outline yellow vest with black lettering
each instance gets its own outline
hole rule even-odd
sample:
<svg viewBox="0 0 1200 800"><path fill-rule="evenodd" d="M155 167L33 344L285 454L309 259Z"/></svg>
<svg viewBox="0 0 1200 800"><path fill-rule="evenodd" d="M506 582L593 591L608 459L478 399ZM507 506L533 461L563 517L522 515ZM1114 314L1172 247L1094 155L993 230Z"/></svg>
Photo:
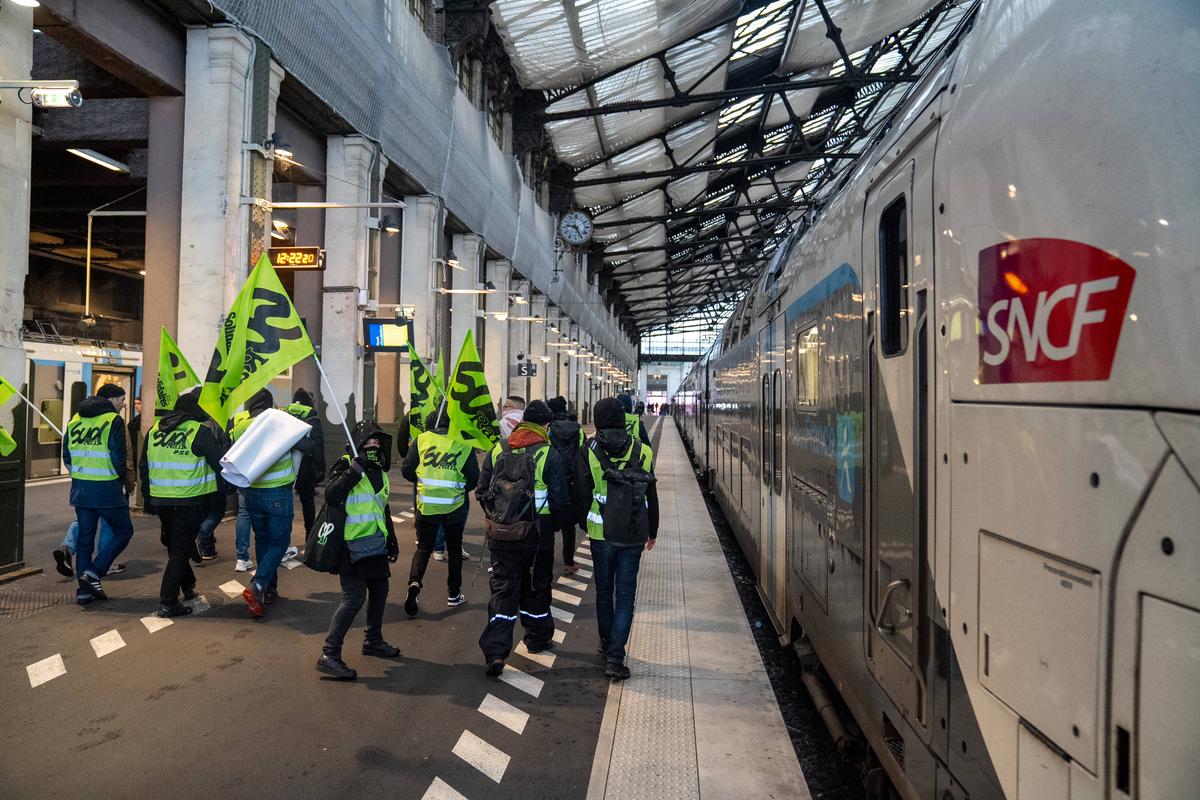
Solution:
<svg viewBox="0 0 1200 800"><path fill-rule="evenodd" d="M587 449L589 467L593 483L593 498L591 507L587 515L587 530L589 539L604 540L603 506L607 501L607 482L604 476L604 470L591 445ZM631 458L634 447L640 444L640 466L647 473L652 472L653 454L650 447L642 443L634 435L627 449L620 457L611 460L616 469L624 469ZM595 444L593 439L593 446L600 446Z"/></svg>
<svg viewBox="0 0 1200 800"><path fill-rule="evenodd" d="M274 488L290 485L296 481L296 471L290 450L285 453L274 463L256 480L250 484L250 488ZM234 442L247 430L254 420L248 414L236 422L231 433L231 438Z"/></svg>
<svg viewBox="0 0 1200 800"><path fill-rule="evenodd" d="M625 420L625 429L633 438L640 438L640 433L639 428L641 421L641 417L638 415L630 413L624 414Z"/></svg>
<svg viewBox="0 0 1200 800"><path fill-rule="evenodd" d="M73 416L68 424L66 432L68 449L71 458L70 473L73 479L87 481L116 481L119 477L113 466L108 444L111 425L118 415L114 411L94 417L82 417L77 414Z"/></svg>
<svg viewBox="0 0 1200 800"><path fill-rule="evenodd" d="M216 474L203 457L194 454L192 448L195 438L202 426L197 420L187 420L171 431L161 431L157 421L148 433L146 455L149 478L149 496L158 499L189 498L215 493L218 487Z"/></svg>
<svg viewBox="0 0 1200 800"><path fill-rule="evenodd" d="M551 515L548 499L548 487L544 479L544 470L550 446L542 443L525 447L509 449L511 453L520 454L532 448L537 448L532 455L535 467L534 475L535 507L539 515ZM491 453L491 458L494 466L503 451L501 445L497 444Z"/></svg>
<svg viewBox="0 0 1200 800"><path fill-rule="evenodd" d="M416 510L423 516L447 515L460 508L465 502L465 481L463 471L467 458L473 457L472 447L435 431L425 431L418 436L416 442L418 457Z"/></svg>
<svg viewBox="0 0 1200 800"><path fill-rule="evenodd" d="M384 512L390 496L390 483L387 473L383 472L382 487L376 492L365 472L353 487L345 502L346 519L344 531L344 540L349 541L374 535L378 533L387 537L388 530ZM350 462L350 456L342 456L346 463Z"/></svg>

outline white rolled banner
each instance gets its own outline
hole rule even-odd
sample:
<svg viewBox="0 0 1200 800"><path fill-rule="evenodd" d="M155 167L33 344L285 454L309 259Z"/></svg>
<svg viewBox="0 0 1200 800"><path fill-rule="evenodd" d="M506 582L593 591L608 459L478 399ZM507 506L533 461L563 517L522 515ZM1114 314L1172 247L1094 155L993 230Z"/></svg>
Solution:
<svg viewBox="0 0 1200 800"><path fill-rule="evenodd" d="M308 423L280 410L271 408L259 414L221 460L223 478L234 486L245 488L264 474L277 461L294 447L312 428ZM299 453L292 453L293 465L297 466Z"/></svg>

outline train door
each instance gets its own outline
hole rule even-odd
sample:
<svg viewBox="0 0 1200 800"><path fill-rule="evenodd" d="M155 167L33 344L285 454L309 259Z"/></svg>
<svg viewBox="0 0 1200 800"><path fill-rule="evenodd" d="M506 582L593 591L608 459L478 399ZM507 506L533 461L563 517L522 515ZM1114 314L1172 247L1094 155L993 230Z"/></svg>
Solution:
<svg viewBox="0 0 1200 800"><path fill-rule="evenodd" d="M785 403L784 361L786 350L784 317L781 313L763 330L760 385L761 391L760 438L762 458L761 503L758 550L760 583L766 603L778 621L786 619L786 510L783 494L784 454L783 422Z"/></svg>
<svg viewBox="0 0 1200 800"><path fill-rule="evenodd" d="M866 351L868 386L867 411L869 554L867 566L867 648L869 665L882 687L911 724L925 725L927 700L925 688L927 614L923 611L925 585L928 453L931 408L927 389L932 355L926 321L932 261L931 209L925 207L928 189L914 192L915 173L928 180L928 170L916 170L916 159L899 163L867 193L863 235L864 279L873 290L867 304L869 318Z"/></svg>

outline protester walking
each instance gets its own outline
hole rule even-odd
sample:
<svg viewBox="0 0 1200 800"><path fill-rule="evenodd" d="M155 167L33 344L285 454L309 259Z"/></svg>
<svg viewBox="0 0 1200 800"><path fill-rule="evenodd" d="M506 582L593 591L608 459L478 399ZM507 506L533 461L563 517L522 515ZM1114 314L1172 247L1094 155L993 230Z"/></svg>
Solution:
<svg viewBox="0 0 1200 800"><path fill-rule="evenodd" d="M471 446L448 437L449 417L444 408L429 415L425 431L417 436L415 446L411 447L402 469L402 476L416 484L416 512L415 525L418 544L411 561L405 611L411 617L418 613L424 575L433 552L440 526L445 536L448 569L446 606L455 607L467 602L461 591L462 577L462 538L469 511L465 495L476 487L479 477L479 467Z"/></svg>
<svg viewBox="0 0 1200 800"><path fill-rule="evenodd" d="M566 475L569 496L574 497L577 478L576 469L579 452L586 442L586 437L582 428L569 412L566 399L559 396L546 402L555 416L548 429L550 445L557 451ZM560 529L562 545L562 562L564 566L564 573L570 575L579 571L574 559L576 544L576 522L572 516L561 520Z"/></svg>
<svg viewBox="0 0 1200 800"><path fill-rule="evenodd" d="M250 584L242 593L251 617L264 616L264 604L270 604L278 599L277 572L289 549L294 513L292 496L296 473L292 456L292 450L303 455L312 451L311 430L248 487L241 490L241 497L245 504L255 542L255 557L258 561L257 570ZM246 402L249 417L240 420L234 427L231 438L235 442L247 430L258 415L272 407L272 395L268 389L262 389Z"/></svg>
<svg viewBox="0 0 1200 800"><path fill-rule="evenodd" d="M74 569L72 562L75 553L79 526L77 520L72 520L68 528L61 545L52 552L53 557L56 563L56 572L65 577L74 577ZM112 536L111 530L102 517L99 524L99 532L97 540L97 548L102 549L108 546ZM111 576L125 571L126 567L123 563L113 563L106 573Z"/></svg>
<svg viewBox="0 0 1200 800"><path fill-rule="evenodd" d="M199 527L198 547L202 561L209 561L218 558L215 531L224 517L227 506L227 497L232 488L221 478L218 471L218 492L208 496L204 514ZM202 424L219 444L223 452L227 451L231 444L230 436L203 408L198 409L203 417Z"/></svg>
<svg viewBox="0 0 1200 800"><path fill-rule="evenodd" d="M503 401L499 420L500 438L507 440L515 428L522 420L524 411L527 403L523 397L516 395L510 395Z"/></svg>
<svg viewBox="0 0 1200 800"><path fill-rule="evenodd" d="M127 434L121 412L125 403L125 390L115 384L104 384L95 395L81 402L77 412L68 423L62 445L62 456L71 476L70 504L75 508L78 527L76 546L75 573L78 585L76 601L82 604L95 600L107 600L101 581L132 538L133 529L128 506L128 498L133 489L133 477L128 470ZM109 525L112 535L93 556L97 528L101 519Z"/></svg>
<svg viewBox="0 0 1200 800"><path fill-rule="evenodd" d="M634 404L631 396L627 394L619 394L616 398L623 411L623 427L630 435L639 439L644 445L650 445L650 440L646 428L640 416L634 413ZM598 420L595 426L598 432L601 429Z"/></svg>
<svg viewBox="0 0 1200 800"><path fill-rule="evenodd" d="M295 484L296 493L301 505L305 533L311 529L316 515L315 495L317 486L325 477L324 433L320 416L316 411L314 399L307 390L300 388L295 391L291 403L284 409L291 415L308 423L314 429L309 437L313 449L302 456Z"/></svg>
<svg viewBox="0 0 1200 800"><path fill-rule="evenodd" d="M173 409L160 416L145 438L140 467L143 507L150 513L157 514L160 520L162 544L167 548L168 558L160 585L159 617L174 617L192 613L192 608L180 602L180 591L185 601L196 597L196 577L189 562L204 518L216 497L222 496L220 482L221 458L229 447L205 423L207 416L198 405L198 390L179 396Z"/></svg>
<svg viewBox="0 0 1200 800"><path fill-rule="evenodd" d="M507 441L502 441L487 455L476 495L489 519L488 533L492 564L488 621L479 641L489 677L499 676L511 651L514 625L519 616L524 630L524 643L532 654L552 647L554 627L550 606L555 537L559 525L569 519L571 507L566 474L557 451L550 446L546 427L553 419L551 408L540 399L526 406L523 421L518 424Z"/></svg>
<svg viewBox="0 0 1200 800"><path fill-rule="evenodd" d="M597 402L594 410L597 433L580 453L577 465L578 477L574 505L579 522L586 526L594 568L600 649L606 660L606 675L616 682L627 679L631 674L625 663L626 648L632 624L641 553L654 549L659 523L659 503L653 475L653 452L627 430L624 404L617 399L606 398Z"/></svg>
<svg viewBox="0 0 1200 800"><path fill-rule="evenodd" d="M399 550L389 507L390 483L388 476L392 439L372 421L364 420L355 425L352 435L358 456L343 455L332 467L325 493L326 504L345 507L344 546L338 571L341 587L341 601L333 616L316 669L323 674L342 680L354 680L358 674L342 660L342 649L346 634L363 605L367 605L367 625L361 654L384 658L397 658L401 651L384 640L382 633L383 616L389 590L390 564L396 561Z"/></svg>

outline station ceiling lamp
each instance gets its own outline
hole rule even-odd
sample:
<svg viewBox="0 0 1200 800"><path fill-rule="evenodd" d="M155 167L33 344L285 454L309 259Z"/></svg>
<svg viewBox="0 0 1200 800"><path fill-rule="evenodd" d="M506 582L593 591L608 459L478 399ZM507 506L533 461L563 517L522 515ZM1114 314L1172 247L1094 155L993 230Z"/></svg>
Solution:
<svg viewBox="0 0 1200 800"><path fill-rule="evenodd" d="M40 6L39 0L11 0L14 5L32 8L35 8Z"/></svg>
<svg viewBox="0 0 1200 800"><path fill-rule="evenodd" d="M286 160L292 160L294 153L290 144L284 135L279 131L275 131L271 135L263 144L264 148L274 153L275 156Z"/></svg>
<svg viewBox="0 0 1200 800"><path fill-rule="evenodd" d="M85 148L67 148L67 152L105 168L118 173L126 174L130 174L130 167L126 164L116 160L94 150Z"/></svg>
<svg viewBox="0 0 1200 800"><path fill-rule="evenodd" d="M384 231L390 235L394 235L400 233L400 227L398 222L394 216L390 215L385 215L380 222L380 226Z"/></svg>

